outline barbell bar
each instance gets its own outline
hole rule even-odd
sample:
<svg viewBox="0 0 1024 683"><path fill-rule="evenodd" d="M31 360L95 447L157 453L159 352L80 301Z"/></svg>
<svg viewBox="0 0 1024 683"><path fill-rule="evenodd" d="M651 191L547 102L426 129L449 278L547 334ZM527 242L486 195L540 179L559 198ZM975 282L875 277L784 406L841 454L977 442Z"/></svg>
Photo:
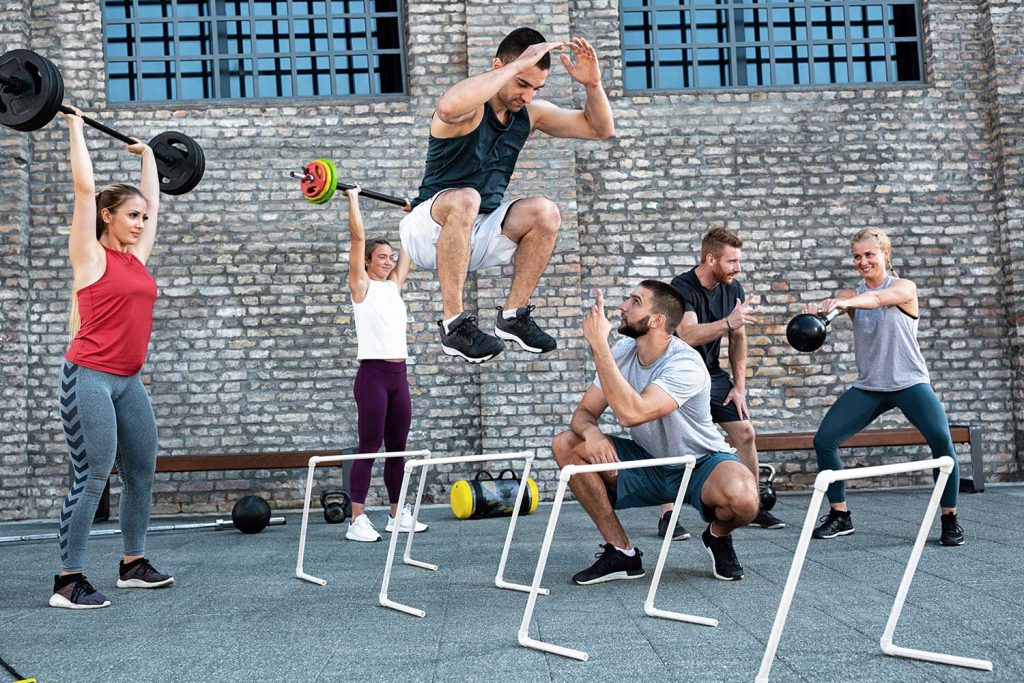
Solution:
<svg viewBox="0 0 1024 683"><path fill-rule="evenodd" d="M74 115L74 110L63 104L64 84L59 70L50 60L30 50L16 49L0 55L0 124L18 131L27 132L43 128L60 112ZM161 192L171 195L179 195L191 191L200 181L205 171L205 155L197 142L182 132L168 131L159 134L148 143L156 158ZM127 144L134 144L136 140L89 117L82 116L84 123Z"/></svg>

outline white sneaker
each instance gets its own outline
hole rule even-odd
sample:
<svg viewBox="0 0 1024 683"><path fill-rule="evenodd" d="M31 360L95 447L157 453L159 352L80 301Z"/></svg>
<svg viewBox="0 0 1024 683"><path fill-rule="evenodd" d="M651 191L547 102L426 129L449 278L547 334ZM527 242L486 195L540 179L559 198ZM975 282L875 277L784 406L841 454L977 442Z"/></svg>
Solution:
<svg viewBox="0 0 1024 683"><path fill-rule="evenodd" d="M361 542L373 542L380 541L381 537L366 515L362 514L350 522L345 535L346 539Z"/></svg>
<svg viewBox="0 0 1024 683"><path fill-rule="evenodd" d="M402 523L399 532L407 533L411 530L412 518L412 514L411 505L407 504L403 507L402 518ZM386 531L390 532L394 530L395 526L395 519L389 514ZM417 521L415 531L417 533L423 532L428 530L428 525Z"/></svg>

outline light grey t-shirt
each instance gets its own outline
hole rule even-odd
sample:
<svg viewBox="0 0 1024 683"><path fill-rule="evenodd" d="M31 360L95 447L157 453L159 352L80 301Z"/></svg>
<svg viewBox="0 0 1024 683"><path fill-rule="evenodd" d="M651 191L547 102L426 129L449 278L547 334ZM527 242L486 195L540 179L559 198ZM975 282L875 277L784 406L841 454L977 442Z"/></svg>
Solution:
<svg viewBox="0 0 1024 683"><path fill-rule="evenodd" d="M695 350L674 336L666 351L649 366L644 366L639 362L635 339L624 338L613 347L612 352L618 367L632 388L641 393L649 384L655 384L675 399L679 408L661 418L630 428L630 437L653 457L667 457L685 455L701 456L715 452L731 453L736 452L724 440L713 424L710 410L710 377L702 356ZM601 388L600 378L595 377L594 384Z"/></svg>
<svg viewBox="0 0 1024 683"><path fill-rule="evenodd" d="M899 391L918 384L930 382L928 370L916 338L918 329L918 319L901 310L898 306L893 305L872 309L854 309L854 334L856 363L859 375L853 386L862 390L885 392ZM855 289L858 295L868 291L877 291L888 288L896 279L889 275L878 288L868 288L863 282Z"/></svg>

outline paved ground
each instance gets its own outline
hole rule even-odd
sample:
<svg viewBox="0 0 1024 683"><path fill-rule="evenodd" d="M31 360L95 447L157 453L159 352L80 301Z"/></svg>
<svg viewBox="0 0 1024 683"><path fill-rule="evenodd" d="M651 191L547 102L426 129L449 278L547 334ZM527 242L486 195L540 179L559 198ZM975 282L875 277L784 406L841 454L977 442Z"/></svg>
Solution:
<svg viewBox="0 0 1024 683"><path fill-rule="evenodd" d="M589 651L591 660L583 663L519 647L516 638L527 596L491 587L508 520L456 521L444 507L423 511L432 528L417 538L414 557L442 565L437 573L397 566L390 597L428 610L423 620L376 605L387 545L344 542L342 527L325 525L320 516L312 526L305 569L330 581L322 588L293 578L299 528L296 514L284 525L250 537L231 530L151 534L148 551L158 567L174 573L178 585L160 591L120 591L114 585L120 538L97 538L91 542L87 575L114 602L110 608L76 613L46 607L56 554L55 541L0 546L0 653L22 673L45 683L225 681L570 681L641 680L676 681L753 681L789 568L809 496L782 496L775 512L792 525L776 532L749 528L737 533L736 547L747 576L738 584L711 579L708 559L697 538L675 543L659 594L659 607L718 618L718 629L645 617L642 608L657 552L654 509L630 511L622 516L635 544L647 553L648 579L586 587L570 586L568 577L590 563L600 538L581 509L572 503L564 509L544 582L553 595L540 599L533 626L543 639ZM961 518L969 538L964 548L938 547L937 526L925 551L895 638L899 645L993 660L993 673L885 657L878 644L928 493L920 490L850 493L857 533L851 537L812 544L773 672L772 681L1024 681L1024 582L1020 568L1024 535L1024 486L999 486L961 498ZM522 520L506 576L529 583L550 507ZM53 530L54 524L0 524L0 536ZM683 523L700 531L694 511L686 509Z"/></svg>

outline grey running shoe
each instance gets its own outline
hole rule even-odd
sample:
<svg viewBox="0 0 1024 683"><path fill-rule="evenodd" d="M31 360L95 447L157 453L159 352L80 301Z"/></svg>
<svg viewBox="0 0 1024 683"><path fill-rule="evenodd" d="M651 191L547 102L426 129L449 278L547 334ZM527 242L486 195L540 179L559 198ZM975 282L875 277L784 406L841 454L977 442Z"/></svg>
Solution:
<svg viewBox="0 0 1024 683"><path fill-rule="evenodd" d="M93 609L106 607L110 605L110 601L93 587L83 574L77 573L64 576L54 575L54 589L48 604L52 607L72 609Z"/></svg>
<svg viewBox="0 0 1024 683"><path fill-rule="evenodd" d="M539 328L531 315L536 306L530 306L517 308L514 317L510 319L504 318L502 306L496 307L498 312L495 328L495 335L502 339L516 342L523 350L533 353L544 353L554 350L557 346L556 340Z"/></svg>
<svg viewBox="0 0 1024 683"><path fill-rule="evenodd" d="M174 581L173 577L162 573L156 570L144 556L127 564L121 561L119 567L119 578L116 584L118 588L158 588L172 585Z"/></svg>
<svg viewBox="0 0 1024 683"><path fill-rule="evenodd" d="M491 359L505 348L504 342L479 330L476 324L477 318L463 312L452 323L450 332L446 333L443 321L438 321L443 352L448 355L461 357L466 360L473 363L481 363Z"/></svg>

